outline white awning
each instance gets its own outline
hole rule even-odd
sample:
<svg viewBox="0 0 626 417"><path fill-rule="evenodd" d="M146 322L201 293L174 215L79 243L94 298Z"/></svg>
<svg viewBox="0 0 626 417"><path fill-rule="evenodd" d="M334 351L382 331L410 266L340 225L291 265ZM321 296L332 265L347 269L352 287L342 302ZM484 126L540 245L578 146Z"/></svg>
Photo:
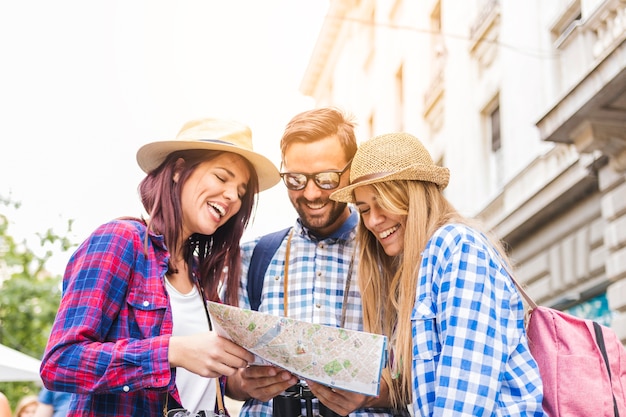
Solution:
<svg viewBox="0 0 626 417"><path fill-rule="evenodd" d="M30 356L0 344L0 381L3 382L28 381L33 381L41 384L41 380L39 374L40 362L41 361Z"/></svg>

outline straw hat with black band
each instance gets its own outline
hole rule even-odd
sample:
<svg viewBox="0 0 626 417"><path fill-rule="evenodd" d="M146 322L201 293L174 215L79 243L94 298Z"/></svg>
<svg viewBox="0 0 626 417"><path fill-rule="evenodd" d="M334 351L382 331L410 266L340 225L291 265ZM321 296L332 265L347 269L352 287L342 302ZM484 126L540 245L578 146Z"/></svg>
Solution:
<svg viewBox="0 0 626 417"><path fill-rule="evenodd" d="M394 180L411 180L431 182L437 184L440 189L444 189L447 185L449 180L449 170L434 163L429 153L420 141L415 137L407 133L390 133L375 137L362 143L359 147L352 161L350 171L350 185L333 192L330 196L332 200L349 203L354 203L354 197L353 192L355 188L376 183Z"/></svg>
<svg viewBox="0 0 626 417"><path fill-rule="evenodd" d="M144 172L149 173L159 167L171 152L196 149L203 150L211 150L231 152L240 155L249 161L255 169L259 180L259 192L272 187L280 181L279 171L269 159L253 151L251 128L236 121L212 118L192 120L186 123L179 132L174 140L152 142L141 147L137 153L137 161L140 167Z"/></svg>

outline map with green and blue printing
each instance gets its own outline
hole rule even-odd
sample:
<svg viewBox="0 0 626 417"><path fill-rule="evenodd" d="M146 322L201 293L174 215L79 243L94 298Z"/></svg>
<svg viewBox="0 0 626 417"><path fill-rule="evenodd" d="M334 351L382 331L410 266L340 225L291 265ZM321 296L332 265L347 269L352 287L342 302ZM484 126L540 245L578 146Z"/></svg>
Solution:
<svg viewBox="0 0 626 417"><path fill-rule="evenodd" d="M382 370L385 362L386 337L381 335L306 322L288 318L275 316L255 311L212 302L207 303L214 329L222 336L229 339L253 353L261 360L255 364L271 364L285 369L303 379L311 380L331 387L369 395L378 395Z"/></svg>

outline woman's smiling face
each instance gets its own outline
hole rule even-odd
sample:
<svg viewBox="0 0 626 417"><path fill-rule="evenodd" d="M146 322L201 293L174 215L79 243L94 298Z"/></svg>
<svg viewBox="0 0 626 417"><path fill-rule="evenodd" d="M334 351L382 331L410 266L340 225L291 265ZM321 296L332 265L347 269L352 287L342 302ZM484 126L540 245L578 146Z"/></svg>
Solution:
<svg viewBox="0 0 626 417"><path fill-rule="evenodd" d="M382 208L378 202L378 194L374 187L370 186L361 186L354 189L355 204L360 213L364 225L374 236L380 243L383 249L388 256L396 256L402 253L404 242L405 216L394 214Z"/></svg>
<svg viewBox="0 0 626 417"><path fill-rule="evenodd" d="M246 193L250 177L250 173L244 158L236 154L227 152L219 155L214 159L199 164L182 187L181 198L181 204L183 215L183 235L186 239L194 233L211 235L239 211L242 205L242 198Z"/></svg>

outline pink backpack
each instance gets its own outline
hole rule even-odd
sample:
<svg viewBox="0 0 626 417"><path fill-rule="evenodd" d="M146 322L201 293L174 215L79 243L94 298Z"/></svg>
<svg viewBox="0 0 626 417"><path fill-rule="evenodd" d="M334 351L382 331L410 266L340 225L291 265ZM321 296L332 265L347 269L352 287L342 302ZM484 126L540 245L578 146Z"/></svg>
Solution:
<svg viewBox="0 0 626 417"><path fill-rule="evenodd" d="M526 325L529 346L531 353L537 362L542 379L544 392L543 409L549 417L626 417L626 350L613 330L589 319L582 319L557 310L537 305L516 281L513 275L509 272L516 286L530 306L530 316Z"/></svg>

